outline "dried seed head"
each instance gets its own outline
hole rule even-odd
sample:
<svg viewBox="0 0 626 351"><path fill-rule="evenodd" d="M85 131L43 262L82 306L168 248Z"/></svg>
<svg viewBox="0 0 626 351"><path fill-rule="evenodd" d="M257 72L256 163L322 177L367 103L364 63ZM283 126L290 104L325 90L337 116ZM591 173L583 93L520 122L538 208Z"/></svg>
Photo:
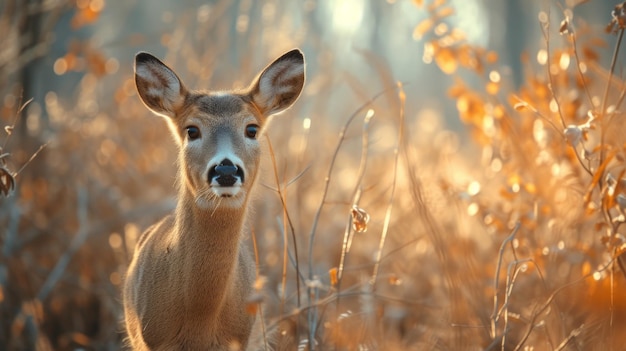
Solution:
<svg viewBox="0 0 626 351"><path fill-rule="evenodd" d="M569 18L566 17L561 23L560 26L559 31L560 35L567 35L572 34Z"/></svg>
<svg viewBox="0 0 626 351"><path fill-rule="evenodd" d="M626 29L626 2L623 3L616 5L611 13L612 18L606 28L606 33L616 33L620 30Z"/></svg>
<svg viewBox="0 0 626 351"><path fill-rule="evenodd" d="M581 128L579 126L575 125L570 125L564 130L564 134L566 138L571 145L575 147L576 146L582 141L583 137L583 132Z"/></svg>
<svg viewBox="0 0 626 351"><path fill-rule="evenodd" d="M2 166L0 166L0 194L6 197L8 197L10 193L14 190L15 186L15 181L14 177L9 170Z"/></svg>
<svg viewBox="0 0 626 351"><path fill-rule="evenodd" d="M352 225L355 232L359 233L367 231L367 225L370 219L369 215L364 209L357 207L359 206L354 205L351 210L352 220Z"/></svg>

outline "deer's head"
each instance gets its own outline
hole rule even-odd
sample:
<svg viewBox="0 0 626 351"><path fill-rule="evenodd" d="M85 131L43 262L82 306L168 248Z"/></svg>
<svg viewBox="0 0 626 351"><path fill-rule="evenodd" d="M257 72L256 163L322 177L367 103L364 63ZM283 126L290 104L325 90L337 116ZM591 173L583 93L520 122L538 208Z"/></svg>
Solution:
<svg viewBox="0 0 626 351"><path fill-rule="evenodd" d="M181 186L193 196L201 208L211 208L219 205L234 208L242 207L256 177L260 159L259 137L269 116L282 112L293 104L299 96L304 84L304 56L296 49L286 53L267 66L245 91L209 92L188 90L175 72L155 57L147 53L137 53L135 60L135 79L137 90L143 102L151 111L166 118L180 148L179 165Z"/></svg>

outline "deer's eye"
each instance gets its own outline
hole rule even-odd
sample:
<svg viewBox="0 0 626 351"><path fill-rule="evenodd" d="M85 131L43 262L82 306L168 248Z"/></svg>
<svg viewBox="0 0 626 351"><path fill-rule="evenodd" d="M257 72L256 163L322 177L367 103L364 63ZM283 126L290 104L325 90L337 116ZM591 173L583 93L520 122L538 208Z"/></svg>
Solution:
<svg viewBox="0 0 626 351"><path fill-rule="evenodd" d="M246 137L252 139L256 139L259 127L258 125L254 124L248 124L245 129L245 133Z"/></svg>
<svg viewBox="0 0 626 351"><path fill-rule="evenodd" d="M200 136L200 131L198 127L194 126L190 126L186 127L187 134L190 140L194 140L199 138Z"/></svg>

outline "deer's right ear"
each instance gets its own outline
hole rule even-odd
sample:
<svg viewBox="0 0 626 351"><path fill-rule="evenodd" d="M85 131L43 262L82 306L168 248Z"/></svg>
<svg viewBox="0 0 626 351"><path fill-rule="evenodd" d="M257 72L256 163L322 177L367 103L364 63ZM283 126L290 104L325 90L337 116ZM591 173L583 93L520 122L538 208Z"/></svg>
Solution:
<svg viewBox="0 0 626 351"><path fill-rule="evenodd" d="M187 91L182 82L175 72L168 67L158 59L150 54L143 52L139 52L135 57L135 62L134 67L136 88L144 104L152 111L157 114L168 117L174 117L175 113L184 103Z"/></svg>

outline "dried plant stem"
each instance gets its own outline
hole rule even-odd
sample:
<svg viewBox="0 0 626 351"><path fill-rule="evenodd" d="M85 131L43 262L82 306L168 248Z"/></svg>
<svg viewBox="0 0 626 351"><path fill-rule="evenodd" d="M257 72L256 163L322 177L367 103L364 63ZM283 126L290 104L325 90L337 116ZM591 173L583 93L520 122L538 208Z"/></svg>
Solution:
<svg viewBox="0 0 626 351"><path fill-rule="evenodd" d="M532 262L533 259L527 258L520 260L516 260L508 265L507 272L507 285L505 291L504 301L501 310L497 315L502 315L504 320L503 333L501 339L501 346L504 350L506 343L506 331L509 330L509 300L512 294L514 285L519 273L523 271L526 268L522 264Z"/></svg>
<svg viewBox="0 0 626 351"><path fill-rule="evenodd" d="M553 350L558 351L564 350L567 345L575 338L581 333L585 326L584 322L577 328L571 331L569 335Z"/></svg>
<svg viewBox="0 0 626 351"><path fill-rule="evenodd" d="M518 351L522 349L523 346L528 339L533 330L535 325L535 321L541 313L543 313L553 302L557 295L566 289L577 284L582 282L590 277L597 272L601 272L607 270L612 266L614 259L612 259L597 270L584 275L583 276L560 287L556 289L540 307L536 310L535 310L528 323L528 326L524 334L514 349L514 351Z"/></svg>
<svg viewBox="0 0 626 351"><path fill-rule="evenodd" d="M301 294L300 283L300 275L299 260L295 230L287 209L286 203L286 199L281 189L280 181L278 177L277 164L271 141L268 135L266 133L266 138L268 143L269 151L271 157L275 180L277 186L276 190L279 196L283 210L283 219L284 252L283 275L282 285L283 293L281 297L282 305L284 306L286 283L286 273L288 249L288 243L286 230L287 222L289 226L292 238L294 249L294 261L296 273L297 308L300 308L301 304L300 298Z"/></svg>
<svg viewBox="0 0 626 351"><path fill-rule="evenodd" d="M398 87L394 86L385 89L376 94L369 100L356 109L348 119L339 134L339 139L332 156L327 174L324 180L324 189L322 193L322 197L319 205L315 213L309 238L308 279L312 282L314 278L313 267L313 252L317 226L319 222L320 216L325 203L335 163L340 149L345 139L345 134L352 121L366 108L370 106L374 101L387 92ZM316 308L310 308L308 311L309 336L308 340L309 351L314 351L314 339L316 332L315 327L317 324L317 313ZM309 306L313 306L312 298L317 295L314 287L309 286L307 295Z"/></svg>
<svg viewBox="0 0 626 351"><path fill-rule="evenodd" d="M558 114L562 127L562 128L566 128L566 124L563 116L561 106L557 96L554 90L553 78L552 73L550 69L551 65L550 46L549 21L542 26L542 31L546 44L546 51L547 59L546 64L549 81L548 87L555 102L557 107ZM550 11L548 8L548 16L550 15Z"/></svg>
<svg viewBox="0 0 626 351"><path fill-rule="evenodd" d="M522 106L527 108L529 109L536 115L546 122L558 133L562 136L564 136L563 133L562 129L561 129L552 121L546 116L544 115L532 105L525 101L520 97L514 94L513 97L519 101Z"/></svg>
<svg viewBox="0 0 626 351"><path fill-rule="evenodd" d="M18 178L16 177L24 170L26 166L30 164L37 156L48 144L47 143L40 146L37 151L34 152L26 163L22 165L22 167L16 172L13 175L14 178Z"/></svg>
<svg viewBox="0 0 626 351"><path fill-rule="evenodd" d="M623 87L621 91L617 101L615 105L615 110L618 111L621 107L622 102L623 104L624 99L626 96L626 87Z"/></svg>
<svg viewBox="0 0 626 351"><path fill-rule="evenodd" d="M615 46L609 71L608 80L605 89L602 101L600 113L600 118L601 124L600 131L601 135L600 146L600 158L599 163L602 164L604 160L605 148L605 144L606 130L610 125L605 121L606 109L608 101L608 96L610 89L615 68L617 59L621 45L622 40L624 35L624 28L621 28L618 35L618 39Z"/></svg>
<svg viewBox="0 0 626 351"><path fill-rule="evenodd" d="M27 106L29 104L33 101L33 97L22 104L20 106L16 112L12 124L8 127L7 131L12 131L15 127L21 115L21 114ZM8 132L3 143L1 150L5 149L12 134L12 132Z"/></svg>
<svg viewBox="0 0 626 351"><path fill-rule="evenodd" d="M398 128L398 139L393 151L394 157L393 175L389 200L387 207L382 231L372 275L370 281L372 287L372 291L375 291L382 255L387 236L390 223L397 182L397 177L399 161L399 148L402 143L404 132L405 116L404 109L406 98L406 96L401 83L398 81L398 92L400 103L400 109L399 113L400 117Z"/></svg>
<svg viewBox="0 0 626 351"><path fill-rule="evenodd" d="M360 164L356 179L353 195L352 205L357 205L361 195L361 183L367 166L369 139L369 123L374 114L368 112L364 118L362 137L362 144ZM345 261L347 254L350 250L353 235L351 215L349 215L346 227L344 232L344 236L339 266L338 269L338 280L337 289L339 293L343 274Z"/></svg>
<svg viewBox="0 0 626 351"><path fill-rule="evenodd" d="M574 154L582 168L591 176L593 176L593 172L589 166L590 165L586 165L583 160L580 156L576 147L576 146L571 143L570 144L574 152Z"/></svg>
<svg viewBox="0 0 626 351"><path fill-rule="evenodd" d="M499 304L498 300L499 286L499 280L500 272L504 254L505 246L514 239L521 226L520 222L517 222L511 233L502 243L500 247L498 259L494 280L494 304L493 311L491 317L491 326L490 335L493 340L496 336L496 324L498 320L498 308Z"/></svg>
<svg viewBox="0 0 626 351"><path fill-rule="evenodd" d="M329 305L334 302L339 298L361 297L365 296L372 297L377 300L426 309L436 310L442 307L434 305L418 300L412 300L404 299L392 296L384 295L380 293L373 293L362 288L362 285L355 285L345 290L340 294L330 294L327 296L319 299L309 306L303 306L298 309L294 309L288 313L282 315L278 318L268 323L267 330L274 330L280 322L299 316L304 312L314 308L322 308Z"/></svg>
<svg viewBox="0 0 626 351"><path fill-rule="evenodd" d="M590 109L594 109L593 101L583 73L580 66L581 65L581 61L578 54L578 49L577 44L576 35L573 31L570 36L572 43L575 60L578 75L582 82L583 88L587 97Z"/></svg>
<svg viewBox="0 0 626 351"><path fill-rule="evenodd" d="M255 260L255 264L256 276L258 280L260 276L260 269L259 271L260 264L258 248L257 241L256 232L252 229L251 235L253 243L253 248ZM258 317L260 320L262 330L264 346L264 350L268 350L269 345L268 345L266 325L263 314L262 306L259 302L258 307Z"/></svg>

